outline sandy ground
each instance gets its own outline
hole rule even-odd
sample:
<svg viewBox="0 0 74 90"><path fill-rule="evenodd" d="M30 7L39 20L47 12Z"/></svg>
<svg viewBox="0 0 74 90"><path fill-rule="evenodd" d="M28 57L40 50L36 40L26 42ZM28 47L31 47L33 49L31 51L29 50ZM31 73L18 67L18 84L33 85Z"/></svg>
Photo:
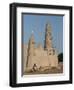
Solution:
<svg viewBox="0 0 74 90"><path fill-rule="evenodd" d="M24 72L24 75L32 75L35 74L33 75L38 74L53 74L57 73L55 74L59 73L63 73L63 63L59 63L59 64L58 68L54 68L41 70L34 71L32 70Z"/></svg>

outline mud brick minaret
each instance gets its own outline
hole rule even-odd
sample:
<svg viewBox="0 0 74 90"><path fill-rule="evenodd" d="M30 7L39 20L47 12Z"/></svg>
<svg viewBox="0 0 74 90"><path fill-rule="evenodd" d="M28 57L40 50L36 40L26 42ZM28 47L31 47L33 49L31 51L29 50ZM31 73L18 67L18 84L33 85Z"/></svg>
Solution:
<svg viewBox="0 0 74 90"><path fill-rule="evenodd" d="M26 65L27 67L31 67L32 60L34 53L35 44L33 32L31 35L30 41L29 39L28 50L27 61Z"/></svg>
<svg viewBox="0 0 74 90"><path fill-rule="evenodd" d="M44 68L49 67L47 68L52 67L50 68L55 67L57 68L58 66L58 60L57 53L55 49L54 47L53 49L52 40L52 29L50 24L46 24L45 33L45 38L44 36L45 39L44 44L44 48L41 46L43 45L37 46L34 45L36 44L34 38L34 33L32 33L28 44L27 54L27 58L26 67L29 71L30 70L34 67L32 66L36 66L39 70L40 67Z"/></svg>
<svg viewBox="0 0 74 90"><path fill-rule="evenodd" d="M45 43L44 47L45 49L49 49L52 48L52 34L51 25L47 23L46 25L45 36Z"/></svg>
<svg viewBox="0 0 74 90"><path fill-rule="evenodd" d="M47 50L48 55L49 59L49 63L51 67L57 67L58 66L58 62L57 53L55 49L54 47L53 49L52 38L52 29L50 24L48 22L46 25L45 36L45 38L44 49Z"/></svg>

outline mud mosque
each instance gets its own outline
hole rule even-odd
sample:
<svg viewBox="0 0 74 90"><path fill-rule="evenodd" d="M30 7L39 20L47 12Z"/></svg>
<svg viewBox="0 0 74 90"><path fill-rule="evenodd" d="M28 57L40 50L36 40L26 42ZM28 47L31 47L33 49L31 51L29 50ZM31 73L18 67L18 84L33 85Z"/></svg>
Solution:
<svg viewBox="0 0 74 90"><path fill-rule="evenodd" d="M45 36L44 39L45 37L44 44L44 48L40 43L37 47L36 44L33 33L32 34L29 40L28 45L24 45L23 54L23 72L30 70L34 70L32 71L44 69L49 69L53 67L56 67L57 69L58 65L58 60L57 53L55 49L54 47L53 49L52 40L52 32L51 25L50 24L46 24L45 32Z"/></svg>

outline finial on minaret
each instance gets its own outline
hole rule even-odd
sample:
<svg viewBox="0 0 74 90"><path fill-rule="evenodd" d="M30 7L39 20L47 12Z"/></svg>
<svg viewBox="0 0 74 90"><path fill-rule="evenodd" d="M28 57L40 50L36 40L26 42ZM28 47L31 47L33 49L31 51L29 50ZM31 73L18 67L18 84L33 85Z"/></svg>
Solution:
<svg viewBox="0 0 74 90"><path fill-rule="evenodd" d="M33 29L32 31L32 35L34 33Z"/></svg>
<svg viewBox="0 0 74 90"><path fill-rule="evenodd" d="M34 31L32 29L31 34L31 39L34 35Z"/></svg>
<svg viewBox="0 0 74 90"><path fill-rule="evenodd" d="M51 31L51 26L50 22L47 22L46 25L46 29L47 31Z"/></svg>
<svg viewBox="0 0 74 90"><path fill-rule="evenodd" d="M34 31L32 30L31 34L31 38L35 37L34 36Z"/></svg>

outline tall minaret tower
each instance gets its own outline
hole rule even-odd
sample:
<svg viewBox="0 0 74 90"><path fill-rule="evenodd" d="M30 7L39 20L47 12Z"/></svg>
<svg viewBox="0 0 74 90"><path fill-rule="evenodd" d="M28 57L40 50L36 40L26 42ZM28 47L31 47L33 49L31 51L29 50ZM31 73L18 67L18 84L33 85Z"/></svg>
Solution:
<svg viewBox="0 0 74 90"><path fill-rule="evenodd" d="M33 32L32 31L31 37L28 44L28 51L27 60L26 67L31 67L32 58L34 54L35 43L34 38Z"/></svg>
<svg viewBox="0 0 74 90"><path fill-rule="evenodd" d="M45 50L47 50L47 53L49 57L49 63L51 67L58 67L58 59L57 54L55 48L53 48L52 43L52 32L51 25L50 24L46 24L46 28L45 37Z"/></svg>
<svg viewBox="0 0 74 90"><path fill-rule="evenodd" d="M45 43L44 47L45 49L49 49L52 48L52 32L51 34L52 30L51 29L51 25L47 23L46 25L45 38Z"/></svg>

